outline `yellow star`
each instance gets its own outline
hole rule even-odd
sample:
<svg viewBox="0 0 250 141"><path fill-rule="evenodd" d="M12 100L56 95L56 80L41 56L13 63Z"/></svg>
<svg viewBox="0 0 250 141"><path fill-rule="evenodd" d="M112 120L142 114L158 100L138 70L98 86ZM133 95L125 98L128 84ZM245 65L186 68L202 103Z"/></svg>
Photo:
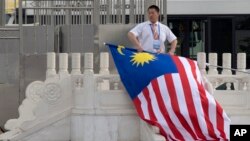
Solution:
<svg viewBox="0 0 250 141"><path fill-rule="evenodd" d="M131 56L129 57L132 57L131 63L132 62L134 66L136 63L137 68L140 64L142 66L146 63L150 64L148 63L151 61L157 60L156 59L156 57L152 54L144 52L139 52L141 53L135 53Z"/></svg>

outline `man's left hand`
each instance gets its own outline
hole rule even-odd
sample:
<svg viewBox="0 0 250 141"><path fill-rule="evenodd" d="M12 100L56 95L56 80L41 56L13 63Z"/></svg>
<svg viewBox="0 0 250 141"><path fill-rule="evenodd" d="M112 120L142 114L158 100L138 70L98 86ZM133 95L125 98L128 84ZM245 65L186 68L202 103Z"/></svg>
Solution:
<svg viewBox="0 0 250 141"><path fill-rule="evenodd" d="M175 53L170 51L169 52L170 55L175 55Z"/></svg>

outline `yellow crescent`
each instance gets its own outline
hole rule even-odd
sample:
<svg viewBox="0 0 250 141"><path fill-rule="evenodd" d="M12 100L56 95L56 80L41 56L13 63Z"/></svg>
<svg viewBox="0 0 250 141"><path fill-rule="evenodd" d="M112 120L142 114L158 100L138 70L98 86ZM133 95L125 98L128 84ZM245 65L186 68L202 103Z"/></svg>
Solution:
<svg viewBox="0 0 250 141"><path fill-rule="evenodd" d="M117 50L119 54L124 55L125 55L122 51L122 49L126 48L123 46L118 46Z"/></svg>

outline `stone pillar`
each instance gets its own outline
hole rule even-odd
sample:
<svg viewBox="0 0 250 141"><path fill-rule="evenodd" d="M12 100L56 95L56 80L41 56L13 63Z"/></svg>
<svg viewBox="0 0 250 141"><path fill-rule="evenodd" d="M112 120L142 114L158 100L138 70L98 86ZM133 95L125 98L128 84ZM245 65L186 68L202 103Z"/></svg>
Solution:
<svg viewBox="0 0 250 141"><path fill-rule="evenodd" d="M93 53L85 53L84 58L84 74L90 74L88 73L93 74Z"/></svg>
<svg viewBox="0 0 250 141"><path fill-rule="evenodd" d="M55 70L56 66L56 54L53 52L48 52L47 55L47 66L46 77L48 78L56 75L56 68Z"/></svg>
<svg viewBox="0 0 250 141"><path fill-rule="evenodd" d="M62 77L62 75L67 75L68 73L68 54L66 53L60 53L59 56L59 73Z"/></svg>
<svg viewBox="0 0 250 141"><path fill-rule="evenodd" d="M71 59L72 63L72 69L71 74L73 75L77 75L81 74L81 54L79 53L72 53L71 56L72 61Z"/></svg>
<svg viewBox="0 0 250 141"><path fill-rule="evenodd" d="M109 69L109 53L105 52L101 52L103 53L100 53L100 70L99 74L102 75L108 75L110 74ZM103 80L103 81L100 85L100 90L108 90L110 89L110 85L109 80Z"/></svg>
<svg viewBox="0 0 250 141"><path fill-rule="evenodd" d="M84 56L84 72L83 85L83 89L84 89L82 94L76 102L79 106L85 109L93 109L94 107L95 96L96 92L95 92L97 88L96 88L95 84L95 80L93 68L93 53L85 53Z"/></svg>
<svg viewBox="0 0 250 141"><path fill-rule="evenodd" d="M246 53L238 53L237 56L237 70L242 71L240 72L236 71L236 74L239 75L248 75L244 73L242 73L246 71ZM242 82L240 80L238 86L240 90L247 90L246 82Z"/></svg>
<svg viewBox="0 0 250 141"><path fill-rule="evenodd" d="M0 26L4 26L5 24L6 19L5 18L5 0L0 0Z"/></svg>
<svg viewBox="0 0 250 141"><path fill-rule="evenodd" d="M209 64L212 66L209 66L209 69L208 74L211 75L217 75L218 73L216 65L217 67L217 53L209 53Z"/></svg>
<svg viewBox="0 0 250 141"><path fill-rule="evenodd" d="M222 57L223 63L223 67L222 74L225 75L232 75L232 71L228 69L231 69L231 53L223 53L223 59Z"/></svg>
<svg viewBox="0 0 250 141"><path fill-rule="evenodd" d="M103 74L110 74L109 69L109 53L105 52L101 52L103 53L100 53L100 72L98 73Z"/></svg>
<svg viewBox="0 0 250 141"><path fill-rule="evenodd" d="M237 56L237 69L240 71L246 71L246 53L238 53ZM235 72L238 74L244 74L241 72Z"/></svg>
<svg viewBox="0 0 250 141"><path fill-rule="evenodd" d="M199 52L197 55L197 60L200 71L201 71L202 75L205 75L206 73L206 53L202 52Z"/></svg>

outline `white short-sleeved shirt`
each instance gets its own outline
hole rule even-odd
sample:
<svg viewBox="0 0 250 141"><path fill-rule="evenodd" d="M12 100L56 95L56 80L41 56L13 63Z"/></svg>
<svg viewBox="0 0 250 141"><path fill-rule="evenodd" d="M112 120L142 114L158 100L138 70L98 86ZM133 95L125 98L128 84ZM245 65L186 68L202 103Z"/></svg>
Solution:
<svg viewBox="0 0 250 141"><path fill-rule="evenodd" d="M146 22L141 23L136 26L131 30L129 31L131 32L138 38L140 43L142 47L145 51L154 52L156 51L153 48L153 35L152 31L151 26L152 23L150 21L146 21ZM157 27L157 33L160 34L161 48L162 46L165 52L165 47L164 43L166 40L170 43L176 39L177 39L176 37L169 28L165 25L159 22L156 23ZM160 33L159 31L160 28ZM158 27L159 25L159 29Z"/></svg>

